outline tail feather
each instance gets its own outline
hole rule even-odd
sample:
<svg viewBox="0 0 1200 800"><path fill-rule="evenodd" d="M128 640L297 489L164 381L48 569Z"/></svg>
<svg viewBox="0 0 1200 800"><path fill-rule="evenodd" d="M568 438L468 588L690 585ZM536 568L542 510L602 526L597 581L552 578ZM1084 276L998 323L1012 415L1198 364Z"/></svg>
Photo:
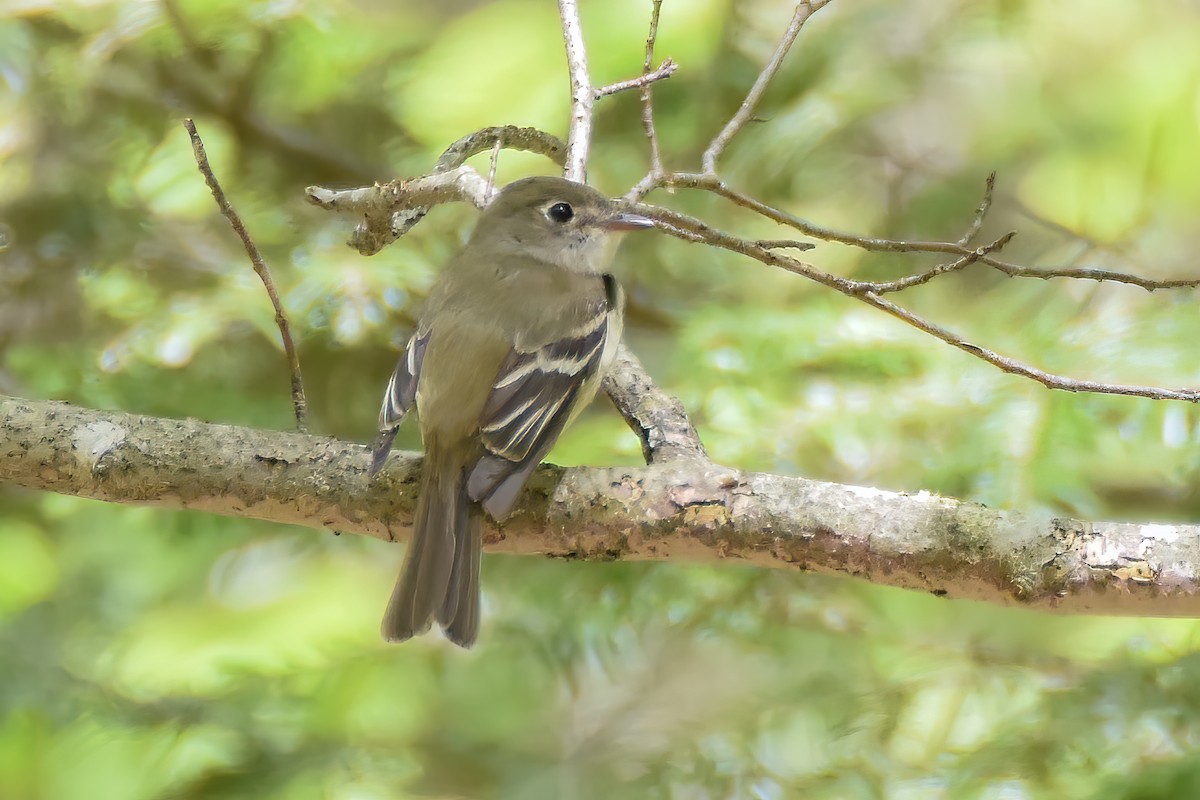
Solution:
<svg viewBox="0 0 1200 800"><path fill-rule="evenodd" d="M470 507L463 467L441 463L431 448L423 469L413 532L403 570L391 596L381 627L382 636L389 642L401 642L429 630L435 615L454 643L468 648L473 642L478 628L478 569L481 527L478 510ZM469 609L474 623L464 627Z"/></svg>
<svg viewBox="0 0 1200 800"><path fill-rule="evenodd" d="M482 544L482 517L479 508L472 504L467 508L467 517L461 533L456 540L456 547L450 580L443 603L437 614L437 620L450 640L461 647L467 648L473 645L478 635L480 612L480 567Z"/></svg>

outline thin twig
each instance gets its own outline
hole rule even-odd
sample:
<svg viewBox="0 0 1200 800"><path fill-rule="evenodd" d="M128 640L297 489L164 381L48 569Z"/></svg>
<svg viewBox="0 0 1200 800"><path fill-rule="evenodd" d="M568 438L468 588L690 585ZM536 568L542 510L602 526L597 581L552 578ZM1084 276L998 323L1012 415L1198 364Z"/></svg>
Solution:
<svg viewBox="0 0 1200 800"><path fill-rule="evenodd" d="M861 295L864 290L861 282L833 275L805 262L778 253L776 249L760 246L757 241L748 239L717 229L698 219L673 210L645 203L637 203L633 209L654 219L659 223L656 227L671 235L688 241L709 244L752 257L769 265L779 267L851 296Z"/></svg>
<svg viewBox="0 0 1200 800"><path fill-rule="evenodd" d="M1060 278L1122 283L1138 287L1150 292L1167 289L1200 287L1200 278L1181 278L1157 280L1134 274L1089 267L1065 267L1045 268L1029 267L988 257L979 260L1011 277L1027 277L1043 279Z"/></svg>
<svg viewBox="0 0 1200 800"><path fill-rule="evenodd" d="M650 176L662 175L664 169L655 126L653 105L652 86L648 84L641 90L642 118L643 129L649 145L650 153ZM653 63L658 27L663 0L653 0L648 34L645 43L645 53L643 67L644 74L649 71ZM629 199L642 199L640 194L639 196Z"/></svg>
<svg viewBox="0 0 1200 800"><path fill-rule="evenodd" d="M582 183L586 182L586 167L591 136L593 102L595 98L591 85L581 24L576 0L558 0L563 37L565 43L572 98L571 111L564 175L567 179Z"/></svg>
<svg viewBox="0 0 1200 800"><path fill-rule="evenodd" d="M805 23L816 12L826 5L831 0L803 0L797 3L794 15L770 60L766 64L735 114L711 142L702 157L702 166L705 173L715 174L717 160L730 142L752 117L758 104Z"/></svg>
<svg viewBox="0 0 1200 800"><path fill-rule="evenodd" d="M744 208L817 239L836 242L872 252L907 253L938 253L960 256L968 255L973 251L955 242L928 240L900 240L863 236L821 226L771 206L731 188L715 174L677 172L665 174L653 182L650 188L667 187L700 189L717 194ZM1029 267L1001 260L992 256L985 256L978 261L1013 277L1062 278L1124 283L1150 291L1164 289L1200 287L1200 278L1186 278L1157 280L1134 274L1089 267L1055 267L1049 268Z"/></svg>
<svg viewBox="0 0 1200 800"><path fill-rule="evenodd" d="M663 176L662 172L657 172L652 168L645 176L626 193L625 199L631 202L640 202L654 189L662 185L661 183Z"/></svg>
<svg viewBox="0 0 1200 800"><path fill-rule="evenodd" d="M446 149L435 164L434 175L458 173L459 188L473 194L463 199L470 199L478 208L483 208L490 202L492 195L490 191L483 193L481 199L473 196L475 171L463 166L466 159L498 144L503 147L540 153L560 164L565 152L565 145L557 138L532 127L500 126L487 128L461 138ZM394 241L407 233L426 216L432 206L426 205L394 211L389 218L390 225L383 245ZM356 229L356 238L371 226L368 219Z"/></svg>
<svg viewBox="0 0 1200 800"><path fill-rule="evenodd" d="M930 322L872 293L862 295L863 301L953 346L963 350L989 363L1007 373L1022 376L1037 381L1048 388L1067 391L1142 397L1160 400L1180 400L1190 402L1200 402L1200 389L1170 389L1133 385L1113 384L1068 378L1045 372L1000 355L990 350L973 344L953 333Z"/></svg>
<svg viewBox="0 0 1200 800"><path fill-rule="evenodd" d="M1002 249L1015 235L1016 231L1010 231L990 244L976 249L952 262L936 266L924 272L913 274L893 281L864 283L864 291L870 291L878 295L901 291L927 282L938 276L961 270L979 261L991 253Z"/></svg>
<svg viewBox="0 0 1200 800"><path fill-rule="evenodd" d="M816 246L814 243L788 239L761 239L753 242L758 246L768 250L773 249L793 249L803 251L814 249Z"/></svg>
<svg viewBox="0 0 1200 800"><path fill-rule="evenodd" d="M659 228L672 236L745 254L763 263L790 271L875 307L1006 372L1033 379L1052 389L1191 401L1200 401L1200 390L1123 385L1073 379L1047 373L978 346L881 297L884 293L901 291L980 262L1013 276L1082 278L1123 282L1149 289L1200 285L1200 279L1154 281L1134 275L1087 268L1038 269L1004 262L993 256L1011 240L1011 232L984 247L969 249L966 244L978 235L992 202L995 175L989 177L982 200L963 239L957 242L896 240L860 236L825 228L766 204L729 187L716 173L716 160L750 117L804 23L830 0L800 1L787 32L737 113L711 143L702 158L702 173L663 173L654 133L652 109L649 100L650 80L642 84L645 126L652 150L652 169L627 195L636 201L655 188L683 187L709 191L755 213L817 239L838 242L873 252L951 254L956 260L893 281L863 282L836 276L777 251L785 249L807 250L813 245L792 239L751 240L715 229L695 217L639 202L635 208L657 220ZM480 132L455 143L437 164L448 173L347 192L310 189L310 199L327 208L343 207L368 208L364 225L372 222L372 203L389 211L465 197L482 206L486 201L487 183L461 161L498 141L491 132ZM572 88L571 134L564 159L567 178L584 179L594 93L591 86L575 0L560 0L559 5ZM649 458L654 458L657 448L703 456L703 449L681 408L670 411L683 444L654 444L653 436L663 434L662 425L642 426L623 392L645 373L635 361L624 360L635 373L610 380L610 392L641 437ZM643 74L652 63L660 0L654 6ZM543 143L553 138L533 130L534 139Z"/></svg>
<svg viewBox="0 0 1200 800"><path fill-rule="evenodd" d="M992 203L996 177L996 172L992 171L985 181L985 191L980 204L976 209L971 223L967 230L957 243L961 246L967 246L978 234Z"/></svg>
<svg viewBox="0 0 1200 800"><path fill-rule="evenodd" d="M256 272L261 279L275 311L275 321L280 332L286 357L291 373L291 395L298 431L307 432L307 406L298 356L290 331L290 327L268 266L246 229L243 222L226 197L208 161L204 145L192 119L184 119L184 125L189 135L197 165L221 212L242 242Z"/></svg>
<svg viewBox="0 0 1200 800"><path fill-rule="evenodd" d="M485 193L486 198L489 204L494 197L495 191L495 180L499 154L501 149L501 142L498 138L493 147L490 158L489 172L487 182Z"/></svg>
<svg viewBox="0 0 1200 800"><path fill-rule="evenodd" d="M1180 400L1200 403L1200 389L1167 389L1148 386L1116 384L1074 379L1048 373L973 344L959 336L923 318L880 297L872 288L872 284L842 278L822 271L809 264L760 246L756 242L716 229L697 219L660 207L642 203L635 206L638 211L657 220L659 229L685 241L707 244L751 257L763 263L790 271L864 302L897 318L1008 373L1032 379L1052 389L1067 391L1142 397L1159 400ZM999 244L1003 244L1007 237L1000 237Z"/></svg>
<svg viewBox="0 0 1200 800"><path fill-rule="evenodd" d="M604 86L593 90L596 99L628 90L638 88L645 88L651 84L671 77L679 66L668 57L656 70L645 72L640 76Z"/></svg>

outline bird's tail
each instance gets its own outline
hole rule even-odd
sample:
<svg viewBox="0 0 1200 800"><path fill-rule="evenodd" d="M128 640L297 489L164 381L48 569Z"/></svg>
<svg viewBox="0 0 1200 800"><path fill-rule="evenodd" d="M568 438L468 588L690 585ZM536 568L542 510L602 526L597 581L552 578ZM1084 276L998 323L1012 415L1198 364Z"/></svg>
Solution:
<svg viewBox="0 0 1200 800"><path fill-rule="evenodd" d="M381 627L382 637L391 642L399 642L428 631L435 616L450 640L461 647L470 647L477 637L480 613L480 571L482 522L481 511L468 497L464 466L432 446L427 448L413 530L403 570L390 599Z"/></svg>

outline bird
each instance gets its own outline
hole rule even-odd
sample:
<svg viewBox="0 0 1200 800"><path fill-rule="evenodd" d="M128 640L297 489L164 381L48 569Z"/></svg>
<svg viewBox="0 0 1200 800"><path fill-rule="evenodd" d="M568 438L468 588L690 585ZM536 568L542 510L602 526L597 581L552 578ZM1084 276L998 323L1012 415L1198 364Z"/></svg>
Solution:
<svg viewBox="0 0 1200 800"><path fill-rule="evenodd" d="M505 185L482 213L467 243L439 272L419 322L386 387L369 474L372 478L383 467L402 419L415 408L420 426L424 452L412 537L380 628L388 642L401 642L430 630L435 619L447 639L465 649L476 643L481 617L480 568L484 514L499 522L507 518L528 479L570 421L593 398L622 338L624 294L609 270L617 232L654 228L654 222L583 184L556 177L530 177Z"/></svg>

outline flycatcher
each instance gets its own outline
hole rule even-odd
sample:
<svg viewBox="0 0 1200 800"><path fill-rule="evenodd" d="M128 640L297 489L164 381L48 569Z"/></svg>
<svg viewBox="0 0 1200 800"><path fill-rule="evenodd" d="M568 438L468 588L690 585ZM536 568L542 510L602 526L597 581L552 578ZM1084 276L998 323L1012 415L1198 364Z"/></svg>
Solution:
<svg viewBox="0 0 1200 800"><path fill-rule="evenodd" d="M499 522L509 515L522 487L568 423L594 395L621 337L624 294L607 269L611 259L611 232L654 227L650 219L623 210L594 189L559 178L537 177L517 181L504 188L481 216L468 244L443 268L432 289L425 312L389 382L381 410L371 475L383 466L404 414L417 408L425 454L413 532L404 566L382 621L382 637L395 643L428 631L435 618L451 641L466 648L476 641L480 619L480 570L483 511Z"/></svg>

